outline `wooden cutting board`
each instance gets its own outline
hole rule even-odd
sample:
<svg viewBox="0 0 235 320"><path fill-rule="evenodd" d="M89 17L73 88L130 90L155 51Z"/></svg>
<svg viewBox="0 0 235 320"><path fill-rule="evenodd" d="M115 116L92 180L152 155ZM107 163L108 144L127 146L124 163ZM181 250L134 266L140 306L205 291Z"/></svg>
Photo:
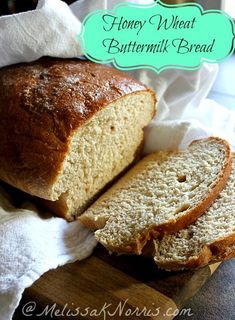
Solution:
<svg viewBox="0 0 235 320"><path fill-rule="evenodd" d="M220 264L218 263L195 271L173 272L168 272L158 269L151 258L136 256L119 256L109 255L102 246L98 246L92 256L83 261L69 264L46 273L30 288L25 291L20 305L16 311L14 319L103 319L159 319L173 319L180 311L190 315L190 310L182 309L188 299L192 297L203 285Z"/></svg>

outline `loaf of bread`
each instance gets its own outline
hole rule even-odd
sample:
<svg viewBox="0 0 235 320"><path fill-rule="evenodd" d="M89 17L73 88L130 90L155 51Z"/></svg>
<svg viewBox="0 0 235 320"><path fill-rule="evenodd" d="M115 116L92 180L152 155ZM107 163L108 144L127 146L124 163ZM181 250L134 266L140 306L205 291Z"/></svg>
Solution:
<svg viewBox="0 0 235 320"><path fill-rule="evenodd" d="M113 68L76 59L62 59L44 58L32 63L16 65L0 69L0 179L29 194L45 199L45 203L58 214L70 220L83 211L97 194L112 180L133 162L143 141L143 129L151 120L155 112L155 94L142 84Z"/></svg>
<svg viewBox="0 0 235 320"><path fill-rule="evenodd" d="M95 233L96 239L108 249L113 252L141 254L143 248L149 240L167 233L174 233L195 221L212 203L226 184L231 168L231 157L230 148L227 142L218 138L211 138L194 141L185 151L161 152L149 155L143 159L93 204L79 219L83 224L92 229L98 229Z"/></svg>
<svg viewBox="0 0 235 320"><path fill-rule="evenodd" d="M210 263L219 261L230 258L235 257L235 156L233 156L232 172L226 186L212 205L195 223L173 235L166 235L160 240L155 240L156 253L154 259L159 267L169 270L175 270L196 268L201 267Z"/></svg>

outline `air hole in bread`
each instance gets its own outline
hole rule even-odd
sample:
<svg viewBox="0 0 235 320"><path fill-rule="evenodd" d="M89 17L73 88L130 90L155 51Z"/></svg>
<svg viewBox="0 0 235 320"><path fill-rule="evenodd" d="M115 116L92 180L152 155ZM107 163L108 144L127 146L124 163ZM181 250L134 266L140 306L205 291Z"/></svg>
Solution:
<svg viewBox="0 0 235 320"><path fill-rule="evenodd" d="M186 211L188 208L189 210L190 205L188 204L183 204L182 206L177 209L176 208L175 214L176 214Z"/></svg>
<svg viewBox="0 0 235 320"><path fill-rule="evenodd" d="M178 182L182 183L186 181L186 175L181 175L177 177Z"/></svg>
<svg viewBox="0 0 235 320"><path fill-rule="evenodd" d="M194 233L190 230L187 230L187 232L185 232L185 235L186 239L191 240L189 239L193 238Z"/></svg>
<svg viewBox="0 0 235 320"><path fill-rule="evenodd" d="M111 131L115 131L115 127L113 126L110 127Z"/></svg>

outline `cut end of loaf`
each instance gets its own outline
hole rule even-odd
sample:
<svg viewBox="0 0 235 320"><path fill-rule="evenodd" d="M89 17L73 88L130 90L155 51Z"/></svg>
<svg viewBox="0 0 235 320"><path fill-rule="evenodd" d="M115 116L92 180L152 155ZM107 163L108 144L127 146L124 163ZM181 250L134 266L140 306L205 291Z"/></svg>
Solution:
<svg viewBox="0 0 235 320"><path fill-rule="evenodd" d="M132 107L126 121L127 129L129 125L138 126L137 122L150 121L155 111L155 95L142 84L121 71L108 66L78 59L64 59L45 57L37 61L9 66L0 70L0 179L22 191L41 198L54 201L67 194L66 206L70 209L65 215L72 215L73 195L65 192L74 184L70 180L77 160L71 155L77 151L77 157L84 169L78 168L81 173L79 180L83 179L82 173L87 174L89 170L93 168L93 160L98 160L97 155L92 153L98 150L92 144L106 144L108 136L117 143L115 139L119 134L122 142L121 128L129 106L124 106L126 97ZM130 131L130 135L133 135L133 144L129 139L119 151L123 151L125 147L130 147L130 154L126 162L130 161L134 147L138 148L141 142L143 127L149 123L145 123L137 133ZM124 165L126 153L120 154L115 165L112 159L115 155L116 150L112 149L111 160L113 175L107 170L107 177L104 177L105 173L101 172L102 179L108 179L114 176L120 166ZM114 109L109 110L110 118L106 115L102 119L109 122L100 123L102 111L106 112L111 104L116 104L119 100L122 116L120 119L120 112L115 119L114 114ZM84 182L93 182L95 190L100 177L90 179L85 177ZM135 108L139 111L138 119L134 118L132 123L128 117L132 117ZM86 127L91 120L94 126L92 132ZM103 151L106 157L109 157L107 145ZM81 139L84 145L78 145L77 139ZM140 112L139 108L144 104L146 108ZM79 172L75 171L74 179L78 177ZM145 94L142 105L140 96ZM78 157L85 151L83 159ZM135 93L139 98L136 104ZM84 130L88 135L86 140L84 134ZM81 191L90 194L90 190ZM133 99L133 105L130 99L130 95ZM114 120L115 127L111 127ZM98 162L96 167L102 165ZM63 176L68 173L68 178ZM101 139L103 132L104 140ZM100 162L105 159L101 157ZM87 189L91 188L88 184Z"/></svg>
<svg viewBox="0 0 235 320"><path fill-rule="evenodd" d="M133 93L121 98L110 104L97 113L82 127L75 131L71 139L70 148L68 155L65 160L62 170L56 182L53 187L53 197L56 198L63 196L63 201L66 203L67 209L63 214L69 221L83 212L88 207L99 192L133 162L142 147L143 137L143 130L151 120L155 111L155 97L151 91L146 90Z"/></svg>
<svg viewBox="0 0 235 320"><path fill-rule="evenodd" d="M108 217L105 226L95 232L96 239L113 252L126 253L140 253L142 249L150 238L154 238L160 233L169 232L175 232L196 220L211 204L225 185L231 169L231 158L229 145L223 140L214 137L194 142L188 149L182 152L160 152L147 156L132 169L81 216L80 220L89 227L89 219L84 219L89 215L95 226L95 219L101 215Z"/></svg>

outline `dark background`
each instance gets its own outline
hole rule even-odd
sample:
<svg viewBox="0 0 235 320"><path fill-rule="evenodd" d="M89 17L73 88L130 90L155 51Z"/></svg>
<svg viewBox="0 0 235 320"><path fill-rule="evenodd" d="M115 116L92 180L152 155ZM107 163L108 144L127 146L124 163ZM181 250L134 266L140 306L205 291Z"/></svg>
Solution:
<svg viewBox="0 0 235 320"><path fill-rule="evenodd" d="M35 9L37 4L38 0L0 0L0 15L6 15L18 12L21 12ZM71 4L72 3L76 1L74 0L64 0L67 4Z"/></svg>

